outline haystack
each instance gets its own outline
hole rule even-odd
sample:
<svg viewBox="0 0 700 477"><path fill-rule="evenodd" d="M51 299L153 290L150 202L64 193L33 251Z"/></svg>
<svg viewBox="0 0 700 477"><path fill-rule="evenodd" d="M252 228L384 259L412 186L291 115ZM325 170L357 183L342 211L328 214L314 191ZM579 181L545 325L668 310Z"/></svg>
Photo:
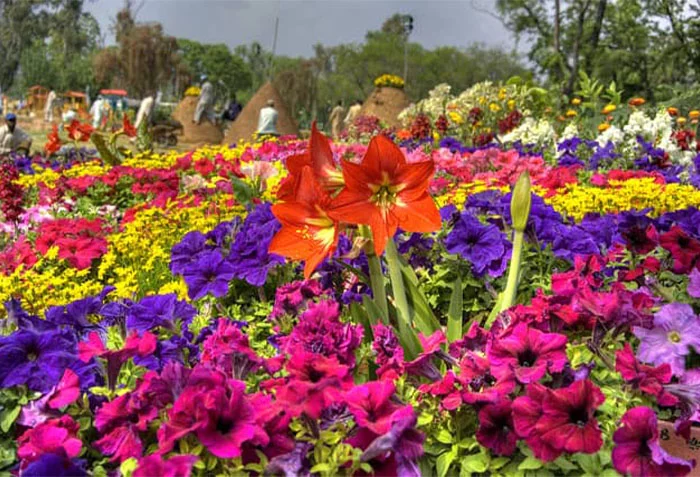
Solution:
<svg viewBox="0 0 700 477"><path fill-rule="evenodd" d="M219 128L204 117L199 125L193 123L194 114L198 100L198 98L193 96L187 96L177 106L172 115L174 119L180 122L183 126L183 132L180 140L185 143L198 145L211 144L217 144L221 142L223 134Z"/></svg>
<svg viewBox="0 0 700 477"><path fill-rule="evenodd" d="M250 140L257 130L259 115L260 110L265 107L268 100L273 100L278 113L277 130L281 135L299 135L298 127L292 116L289 113L281 97L276 88L269 81L261 87L245 106L240 114L232 124L226 133L224 140L224 144L231 144L236 143L242 140Z"/></svg>
<svg viewBox="0 0 700 477"><path fill-rule="evenodd" d="M369 96L363 105L360 114L375 116L386 123L391 127L399 127L401 124L397 117L410 103L404 91L393 87L377 87Z"/></svg>

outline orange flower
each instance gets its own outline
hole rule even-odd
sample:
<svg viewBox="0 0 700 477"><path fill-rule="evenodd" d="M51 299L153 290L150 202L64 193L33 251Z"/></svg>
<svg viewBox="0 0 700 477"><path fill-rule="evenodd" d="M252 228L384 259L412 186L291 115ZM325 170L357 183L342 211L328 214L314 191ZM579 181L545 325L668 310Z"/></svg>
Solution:
<svg viewBox="0 0 700 477"><path fill-rule="evenodd" d="M88 124L81 124L78 120L73 120L70 124L68 128L68 134L70 138L76 141L80 141L85 142L89 140L94 130L92 126Z"/></svg>
<svg viewBox="0 0 700 477"><path fill-rule="evenodd" d="M602 111L602 114L607 115L613 112L617 109L616 105L611 103L605 106Z"/></svg>
<svg viewBox="0 0 700 477"><path fill-rule="evenodd" d="M61 149L61 143L60 138L58 132L58 127L54 124L52 128L52 132L48 134L48 142L45 144L44 149L47 155L51 155Z"/></svg>
<svg viewBox="0 0 700 477"><path fill-rule="evenodd" d="M295 184L294 199L288 202L279 203L272 206L272 212L282 225L270 243L269 252L278 254L294 260L305 260L304 274L307 280L316 268L325 258L333 253L336 247L339 233L338 223L329 217L330 197L316 179L313 169L309 166L304 166L301 171Z"/></svg>
<svg viewBox="0 0 700 477"><path fill-rule="evenodd" d="M396 137L401 140L406 140L411 139L412 136L410 131L406 129L401 129L396 132Z"/></svg>
<svg viewBox="0 0 700 477"><path fill-rule="evenodd" d="M603 132L610 128L610 124L608 123L600 123L597 128L599 132Z"/></svg>
<svg viewBox="0 0 700 477"><path fill-rule="evenodd" d="M345 181L345 187L339 194L329 215L340 222L370 225L374 240L375 251L379 256L384 251L387 241L393 237L398 227L409 232L431 232L441 229L441 219L437 208L432 198L427 192L429 181L434 173L434 161L425 161L407 165L403 152L386 136L376 136L371 141L361 164L343 162L343 174Z"/></svg>
<svg viewBox="0 0 700 477"><path fill-rule="evenodd" d="M668 109L667 107L667 113L672 116L676 116L680 113L679 112L678 108L673 107L669 107Z"/></svg>
<svg viewBox="0 0 700 477"><path fill-rule="evenodd" d="M628 104L633 107L643 106L646 102L644 98L638 97L634 97L629 100Z"/></svg>
<svg viewBox="0 0 700 477"><path fill-rule="evenodd" d="M688 116L692 119L696 119L700 118L700 111L696 110L691 110L688 114Z"/></svg>
<svg viewBox="0 0 700 477"><path fill-rule="evenodd" d="M311 135L307 152L303 154L299 154L288 157L286 161L286 166L290 175L280 184L277 195L279 200L292 200L297 189L296 184L304 167L309 166L313 169L316 180L321 184L323 188L332 193L337 192L343 185L343 175L337 168L333 159L333 155L328 138L319 132L314 121L312 125Z"/></svg>
<svg viewBox="0 0 700 477"><path fill-rule="evenodd" d="M129 137L134 137L137 135L137 131L133 125L130 122L127 116L125 114L123 117L123 124L122 128L124 133Z"/></svg>

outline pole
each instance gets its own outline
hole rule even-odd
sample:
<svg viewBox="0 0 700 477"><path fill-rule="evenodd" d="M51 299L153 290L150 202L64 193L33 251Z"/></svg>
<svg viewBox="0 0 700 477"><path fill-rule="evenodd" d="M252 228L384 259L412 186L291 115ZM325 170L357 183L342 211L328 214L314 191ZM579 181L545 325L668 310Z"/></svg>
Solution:
<svg viewBox="0 0 700 477"><path fill-rule="evenodd" d="M408 34L405 35L404 48L404 68L403 75L404 83L408 82L407 81L408 63L407 64L408 54Z"/></svg>
<svg viewBox="0 0 700 477"><path fill-rule="evenodd" d="M277 8L277 14L275 22L274 36L273 39L272 51L269 65L268 68L267 80L271 80L272 72L272 68L274 60L274 56L276 52L276 48L278 35L279 17L280 13L280 4L278 1Z"/></svg>

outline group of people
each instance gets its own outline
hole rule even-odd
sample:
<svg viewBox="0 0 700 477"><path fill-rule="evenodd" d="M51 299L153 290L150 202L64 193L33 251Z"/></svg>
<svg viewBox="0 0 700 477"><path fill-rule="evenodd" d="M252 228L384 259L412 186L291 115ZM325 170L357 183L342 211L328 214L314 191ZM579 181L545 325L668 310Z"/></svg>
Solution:
<svg viewBox="0 0 700 477"><path fill-rule="evenodd" d="M213 86L206 75L202 75L200 79L202 84L198 102L194 114L193 123L200 125L203 118L207 119L214 125L216 121L216 115L214 109L215 96ZM235 93L231 100L222 114L221 119L229 121L234 121L242 111L242 105L237 101Z"/></svg>
<svg viewBox="0 0 700 477"><path fill-rule="evenodd" d="M359 116L362 107L362 103L360 100L356 100L346 113L342 100L340 100L331 112L330 116L331 130L332 136L337 139L348 126L353 123L354 119Z"/></svg>

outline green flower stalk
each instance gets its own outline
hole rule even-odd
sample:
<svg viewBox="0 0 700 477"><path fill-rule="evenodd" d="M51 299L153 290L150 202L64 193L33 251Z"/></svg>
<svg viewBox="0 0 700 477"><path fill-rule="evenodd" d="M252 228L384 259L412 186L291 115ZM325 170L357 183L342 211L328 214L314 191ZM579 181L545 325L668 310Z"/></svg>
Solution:
<svg viewBox="0 0 700 477"><path fill-rule="evenodd" d="M515 304L520 276L522 251L525 230L529 216L531 205L531 182L529 174L526 170L518 179L514 188L511 199L511 216L514 233L513 238L513 247L506 287L501 300L499 312L503 312Z"/></svg>

